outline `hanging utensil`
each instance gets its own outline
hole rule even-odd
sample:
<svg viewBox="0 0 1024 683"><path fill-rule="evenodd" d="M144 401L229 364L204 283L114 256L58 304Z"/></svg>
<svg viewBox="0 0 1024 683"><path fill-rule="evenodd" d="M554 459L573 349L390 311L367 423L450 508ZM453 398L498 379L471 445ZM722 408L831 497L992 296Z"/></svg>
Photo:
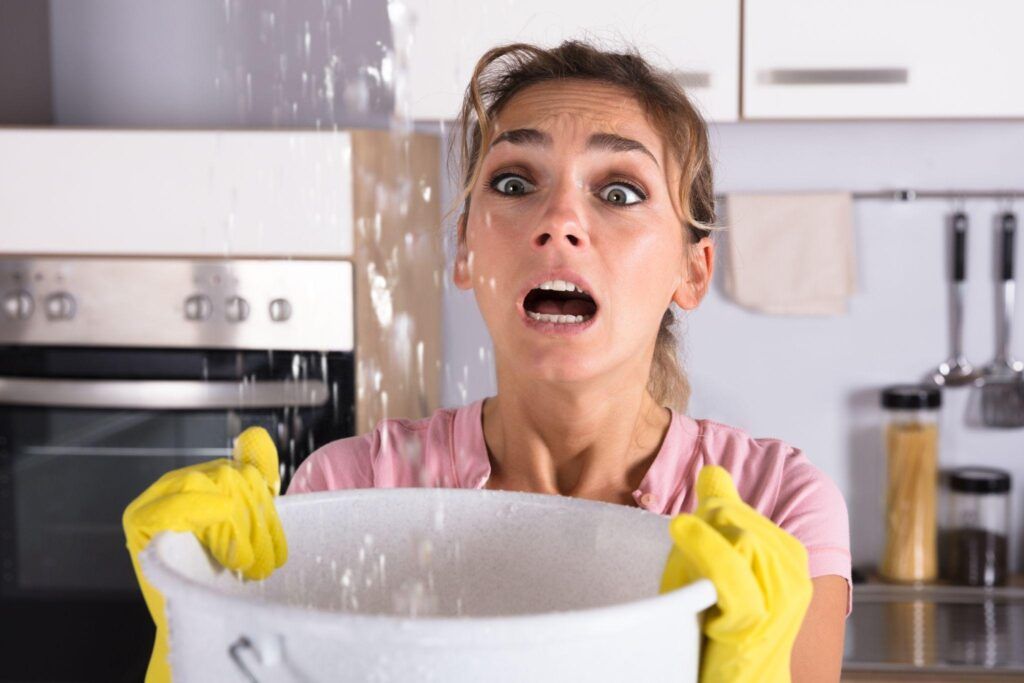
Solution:
<svg viewBox="0 0 1024 683"><path fill-rule="evenodd" d="M966 258L968 219L966 213L958 212L952 218L952 268L950 317L951 357L939 365L932 377L934 383L941 386L962 386L974 382L981 374L980 369L974 367L966 358L962 348L964 305L964 294L966 274Z"/></svg>
<svg viewBox="0 0 1024 683"><path fill-rule="evenodd" d="M1001 285L1001 315L998 321L996 354L993 360L984 370L982 381L982 417L985 425L996 427L1019 427L1024 425L1024 363L1012 358L1010 348L1015 302L1014 261L1014 251L1017 222L1016 215L1008 211L1002 215L1000 226L1000 256L999 261Z"/></svg>

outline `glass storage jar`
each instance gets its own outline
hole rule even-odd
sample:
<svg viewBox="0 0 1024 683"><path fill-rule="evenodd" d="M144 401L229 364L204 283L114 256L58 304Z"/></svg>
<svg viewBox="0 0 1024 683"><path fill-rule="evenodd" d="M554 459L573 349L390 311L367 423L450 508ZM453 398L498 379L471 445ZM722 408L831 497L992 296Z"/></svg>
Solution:
<svg viewBox="0 0 1024 683"><path fill-rule="evenodd" d="M938 415L941 404L941 391L935 387L915 385L899 385L883 389L881 400L885 413L886 488L885 505L885 546L879 570L884 579L896 582L917 582L935 580L938 573L937 561L938 427Z"/></svg>
<svg viewBox="0 0 1024 683"><path fill-rule="evenodd" d="M948 508L943 531L944 578L959 585L987 587L1005 585L1008 577L1008 541L1009 537L1011 476L1006 471L984 467L963 467L949 472L948 481L949 485Z"/></svg>

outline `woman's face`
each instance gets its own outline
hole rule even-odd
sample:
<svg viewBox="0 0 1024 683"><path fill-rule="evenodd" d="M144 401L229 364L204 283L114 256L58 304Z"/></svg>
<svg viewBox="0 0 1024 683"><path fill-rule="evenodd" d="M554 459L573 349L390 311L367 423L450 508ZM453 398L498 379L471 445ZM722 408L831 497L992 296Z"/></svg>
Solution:
<svg viewBox="0 0 1024 683"><path fill-rule="evenodd" d="M564 382L583 381L622 369L649 365L662 315L672 300L685 309L694 308L703 296L711 273L712 247L709 239L692 246L684 239L676 194L681 172L638 102L623 90L604 84L566 80L530 86L512 98L497 117L490 145L470 195L470 208L460 235L454 282L462 289L472 288L493 340L499 365L537 378Z"/></svg>

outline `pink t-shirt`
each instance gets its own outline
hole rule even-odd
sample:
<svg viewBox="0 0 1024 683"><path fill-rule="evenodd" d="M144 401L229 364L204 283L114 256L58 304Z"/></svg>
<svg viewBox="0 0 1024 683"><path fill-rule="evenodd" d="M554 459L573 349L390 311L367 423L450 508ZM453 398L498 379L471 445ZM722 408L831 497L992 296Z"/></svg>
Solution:
<svg viewBox="0 0 1024 683"><path fill-rule="evenodd" d="M674 412L659 452L633 496L638 506L664 516L693 511L696 506L695 483L698 471L707 464L719 465L729 471L742 499L802 542L808 551L810 576L837 575L851 581L851 562L847 508L839 489L797 449L777 439L755 439L738 429ZM288 489L288 494L352 488L425 487L482 488L491 474L481 421L482 400L460 408L438 410L429 418L418 420L390 419L381 422L372 433L331 442L318 449L300 466Z"/></svg>

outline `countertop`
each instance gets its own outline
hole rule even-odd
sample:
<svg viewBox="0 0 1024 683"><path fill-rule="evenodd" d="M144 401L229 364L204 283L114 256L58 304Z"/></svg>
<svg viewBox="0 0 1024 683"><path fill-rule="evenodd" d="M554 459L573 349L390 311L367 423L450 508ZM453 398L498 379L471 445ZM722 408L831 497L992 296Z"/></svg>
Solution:
<svg viewBox="0 0 1024 683"><path fill-rule="evenodd" d="M907 682L946 681L1024 681L1024 586L1017 576L1008 587L985 589L941 585L897 586L874 582L854 585L854 609L847 623L843 681Z"/></svg>
<svg viewBox="0 0 1024 683"><path fill-rule="evenodd" d="M900 673L902 674L857 672L855 673L844 673L842 677L842 683L951 683L955 681L962 683L967 681L980 683L991 682L1011 682L1024 681L1024 675L1014 674L972 674L968 677L960 673Z"/></svg>

